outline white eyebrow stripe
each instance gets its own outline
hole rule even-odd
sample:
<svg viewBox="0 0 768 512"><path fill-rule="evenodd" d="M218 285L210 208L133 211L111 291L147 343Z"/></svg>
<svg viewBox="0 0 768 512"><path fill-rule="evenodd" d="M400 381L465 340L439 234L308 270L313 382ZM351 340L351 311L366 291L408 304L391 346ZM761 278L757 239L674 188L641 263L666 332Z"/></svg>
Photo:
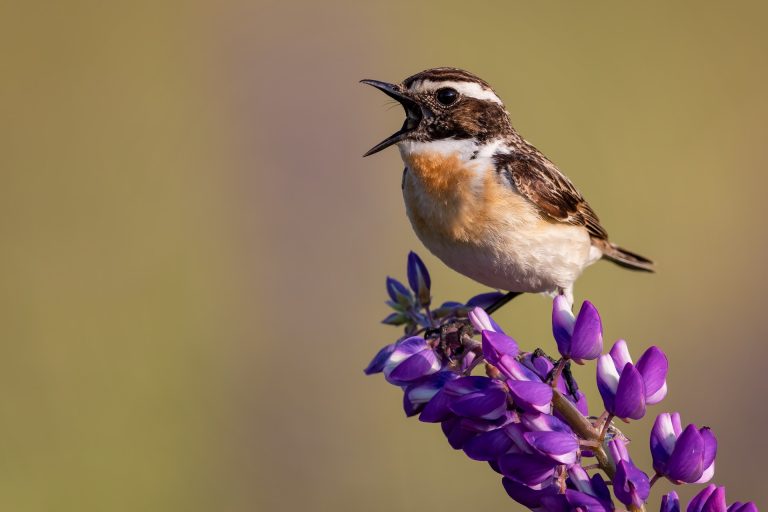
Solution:
<svg viewBox="0 0 768 512"><path fill-rule="evenodd" d="M424 80L417 83L412 89L415 92L423 92L435 90L445 87L453 88L461 94L466 96L481 100L490 101L498 104L503 105L502 101L498 97L492 90L484 88L481 84L475 82L453 81L438 81Z"/></svg>

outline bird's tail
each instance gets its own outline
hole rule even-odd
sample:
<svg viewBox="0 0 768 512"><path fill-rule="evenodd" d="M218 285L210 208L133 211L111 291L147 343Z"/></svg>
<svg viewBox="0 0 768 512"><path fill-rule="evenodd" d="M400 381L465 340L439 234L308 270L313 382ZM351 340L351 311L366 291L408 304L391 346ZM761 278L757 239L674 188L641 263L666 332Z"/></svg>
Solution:
<svg viewBox="0 0 768 512"><path fill-rule="evenodd" d="M639 271L654 272L654 264L651 260L606 241L601 247L603 254L603 258L607 259L623 267L633 270Z"/></svg>

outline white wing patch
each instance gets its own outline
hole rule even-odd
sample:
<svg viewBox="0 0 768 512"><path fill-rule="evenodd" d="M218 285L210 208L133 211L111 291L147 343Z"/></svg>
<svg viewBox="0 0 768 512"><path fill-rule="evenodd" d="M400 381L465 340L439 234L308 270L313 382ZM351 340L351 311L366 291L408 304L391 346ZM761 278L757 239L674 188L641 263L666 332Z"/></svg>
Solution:
<svg viewBox="0 0 768 512"><path fill-rule="evenodd" d="M413 92L421 93L430 91L434 91L441 88L449 87L454 89L464 96L466 96L481 100L488 101L503 105L502 101L492 90L485 88L480 83L457 81L440 81L423 80L413 83L409 90Z"/></svg>

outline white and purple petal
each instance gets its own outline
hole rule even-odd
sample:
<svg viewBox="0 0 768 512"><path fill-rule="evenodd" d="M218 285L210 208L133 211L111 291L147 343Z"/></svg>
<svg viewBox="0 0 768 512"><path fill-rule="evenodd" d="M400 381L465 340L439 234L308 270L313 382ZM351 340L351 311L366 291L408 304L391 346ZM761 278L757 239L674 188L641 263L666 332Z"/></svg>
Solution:
<svg viewBox="0 0 768 512"><path fill-rule="evenodd" d="M539 484L552 477L558 464L549 457L537 454L509 453L500 457L498 461L499 468L502 474L524 484L529 486Z"/></svg>
<svg viewBox="0 0 768 512"><path fill-rule="evenodd" d="M626 364L632 362L625 339L618 339L609 352L609 354L613 360L618 373L621 373L621 371Z"/></svg>
<svg viewBox="0 0 768 512"><path fill-rule="evenodd" d="M563 357L570 357L571 339L576 320L571 310L571 306L564 295L557 295L553 301L552 322L553 335L557 344L558 350Z"/></svg>
<svg viewBox="0 0 768 512"><path fill-rule="evenodd" d="M390 344L383 347L374 357L369 364L364 370L364 374L370 375L376 373L382 372L385 365L395 348L395 344Z"/></svg>
<svg viewBox="0 0 768 512"><path fill-rule="evenodd" d="M666 379L668 371L668 361L666 355L657 347L653 346L647 349L638 361L636 367L642 376L645 384L646 392L646 403L650 405L660 402L667 395L667 386Z"/></svg>
<svg viewBox="0 0 768 512"><path fill-rule="evenodd" d="M519 352L518 346L514 339L501 332L485 330L482 333L482 349L484 357L493 365L497 365L502 356L512 357L513 358L517 356Z"/></svg>
<svg viewBox="0 0 768 512"><path fill-rule="evenodd" d="M666 475L670 480L674 481L690 483L696 482L702 475L704 470L703 459L705 451L704 440L695 425L689 424L684 430L675 443L675 447L669 459L666 469Z"/></svg>
<svg viewBox="0 0 768 512"><path fill-rule="evenodd" d="M524 434L525 440L538 452L562 464L572 465L578 460L579 446L579 440L572 434L557 432L528 432Z"/></svg>

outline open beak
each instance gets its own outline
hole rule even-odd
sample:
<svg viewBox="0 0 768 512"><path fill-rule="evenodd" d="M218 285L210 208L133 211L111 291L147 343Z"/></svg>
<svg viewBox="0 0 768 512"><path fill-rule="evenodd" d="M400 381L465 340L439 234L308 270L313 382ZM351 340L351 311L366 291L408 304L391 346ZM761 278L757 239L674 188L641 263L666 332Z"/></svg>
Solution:
<svg viewBox="0 0 768 512"><path fill-rule="evenodd" d="M404 108L406 115L406 119L401 129L372 148L363 155L365 157L376 153L403 140L407 135L418 127L422 117L421 109L417 103L404 93L399 85L373 80L361 80L361 83L370 85L380 90L392 98L398 101Z"/></svg>

